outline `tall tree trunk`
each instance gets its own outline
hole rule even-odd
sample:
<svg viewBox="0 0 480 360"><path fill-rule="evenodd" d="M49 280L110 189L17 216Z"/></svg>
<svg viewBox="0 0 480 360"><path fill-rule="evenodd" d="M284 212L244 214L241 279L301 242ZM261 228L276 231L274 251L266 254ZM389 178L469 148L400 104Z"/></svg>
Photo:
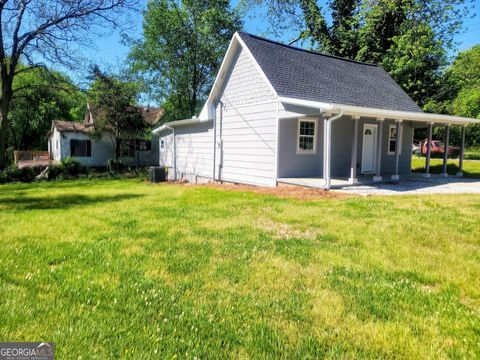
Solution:
<svg viewBox="0 0 480 360"><path fill-rule="evenodd" d="M6 151L7 147L8 131L8 116L11 98L10 100L7 95L2 97L0 104L0 169L4 169L7 164L7 155Z"/></svg>

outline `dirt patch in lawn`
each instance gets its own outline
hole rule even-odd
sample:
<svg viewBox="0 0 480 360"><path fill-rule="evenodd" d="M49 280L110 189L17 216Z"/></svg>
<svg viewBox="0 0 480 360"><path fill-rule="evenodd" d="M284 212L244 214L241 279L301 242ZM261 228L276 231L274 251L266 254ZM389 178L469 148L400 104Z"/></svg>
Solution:
<svg viewBox="0 0 480 360"><path fill-rule="evenodd" d="M199 186L225 190L241 191L242 192L246 191L260 194L277 196L285 198L292 198L301 200L332 199L350 197L352 196L350 195L324 190L292 185L282 184L276 187L267 187L228 183L220 184L219 183L213 184L209 183L204 185L189 185L192 186Z"/></svg>

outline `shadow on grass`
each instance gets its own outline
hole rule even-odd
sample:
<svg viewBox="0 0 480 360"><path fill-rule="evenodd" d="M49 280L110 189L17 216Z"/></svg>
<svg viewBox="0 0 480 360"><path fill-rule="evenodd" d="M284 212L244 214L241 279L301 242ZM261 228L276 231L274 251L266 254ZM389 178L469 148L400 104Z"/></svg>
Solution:
<svg viewBox="0 0 480 360"><path fill-rule="evenodd" d="M20 196L12 197L0 198L0 208L3 206L10 210L37 210L60 209L64 209L75 206L85 206L99 203L116 202L118 201L135 199L144 195L132 194L124 194L104 196L90 196L78 194L66 194L66 195L39 197Z"/></svg>

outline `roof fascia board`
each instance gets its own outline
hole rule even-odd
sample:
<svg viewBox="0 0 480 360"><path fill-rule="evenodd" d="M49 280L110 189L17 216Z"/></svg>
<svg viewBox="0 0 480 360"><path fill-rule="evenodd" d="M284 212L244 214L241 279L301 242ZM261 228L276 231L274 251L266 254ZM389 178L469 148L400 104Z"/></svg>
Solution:
<svg viewBox="0 0 480 360"><path fill-rule="evenodd" d="M205 123L212 121L212 119L203 120L198 118L192 118L190 119L186 119L169 122L157 128L152 130L152 133L156 134L169 129L170 127L174 127L186 125L200 124Z"/></svg>
<svg viewBox="0 0 480 360"><path fill-rule="evenodd" d="M336 112L343 111L345 115L385 118L389 118L402 120L421 121L419 122L433 123L431 122L464 125L480 123L480 120L476 119L440 114L401 111L362 107L339 104L334 104L305 100L290 98L280 97L278 101L284 103L309 107L316 108L325 111Z"/></svg>

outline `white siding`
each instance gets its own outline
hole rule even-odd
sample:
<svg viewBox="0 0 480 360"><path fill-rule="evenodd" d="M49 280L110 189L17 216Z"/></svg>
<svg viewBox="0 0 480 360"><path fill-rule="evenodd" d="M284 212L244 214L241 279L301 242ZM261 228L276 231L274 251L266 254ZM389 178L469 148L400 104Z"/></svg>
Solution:
<svg viewBox="0 0 480 360"><path fill-rule="evenodd" d="M223 89L221 97L224 102L229 101L232 105L239 106L272 100L276 97L265 80L261 72L251 59L247 51L240 47L235 55Z"/></svg>
<svg viewBox="0 0 480 360"><path fill-rule="evenodd" d="M277 109L276 96L271 90L260 71L251 59L247 52L239 48L236 53L219 96L221 100L216 106L216 147L215 171L217 180L260 185L274 186L276 182L276 125ZM195 182L196 177L211 178L213 173L213 122L175 127L177 179L184 179ZM164 140L164 149L160 149L160 165L169 167L169 179L173 178L172 174L173 166L173 139L171 130L166 130L162 132L160 141Z"/></svg>
<svg viewBox="0 0 480 360"><path fill-rule="evenodd" d="M54 160L60 161L71 156L70 140L91 140L91 157L73 157L84 166L102 167L107 166L108 160L114 157L114 149L112 140L109 135L104 135L99 139L94 139L81 132L64 132L60 133L55 127L50 139L52 156ZM158 138L152 139L152 146L150 151L136 151L134 157L130 158L121 157L121 161L126 164L145 166L158 164Z"/></svg>
<svg viewBox="0 0 480 360"><path fill-rule="evenodd" d="M213 170L212 158L213 150L213 126L212 122L207 122L201 124L177 127L175 130L176 150L176 159L177 179L186 179L191 181L193 177L197 176L211 178ZM173 138L171 130L166 130L161 134L160 141L164 140L164 148L160 150L160 165L165 166L169 168L169 178L173 178L172 173L174 165L173 156Z"/></svg>

